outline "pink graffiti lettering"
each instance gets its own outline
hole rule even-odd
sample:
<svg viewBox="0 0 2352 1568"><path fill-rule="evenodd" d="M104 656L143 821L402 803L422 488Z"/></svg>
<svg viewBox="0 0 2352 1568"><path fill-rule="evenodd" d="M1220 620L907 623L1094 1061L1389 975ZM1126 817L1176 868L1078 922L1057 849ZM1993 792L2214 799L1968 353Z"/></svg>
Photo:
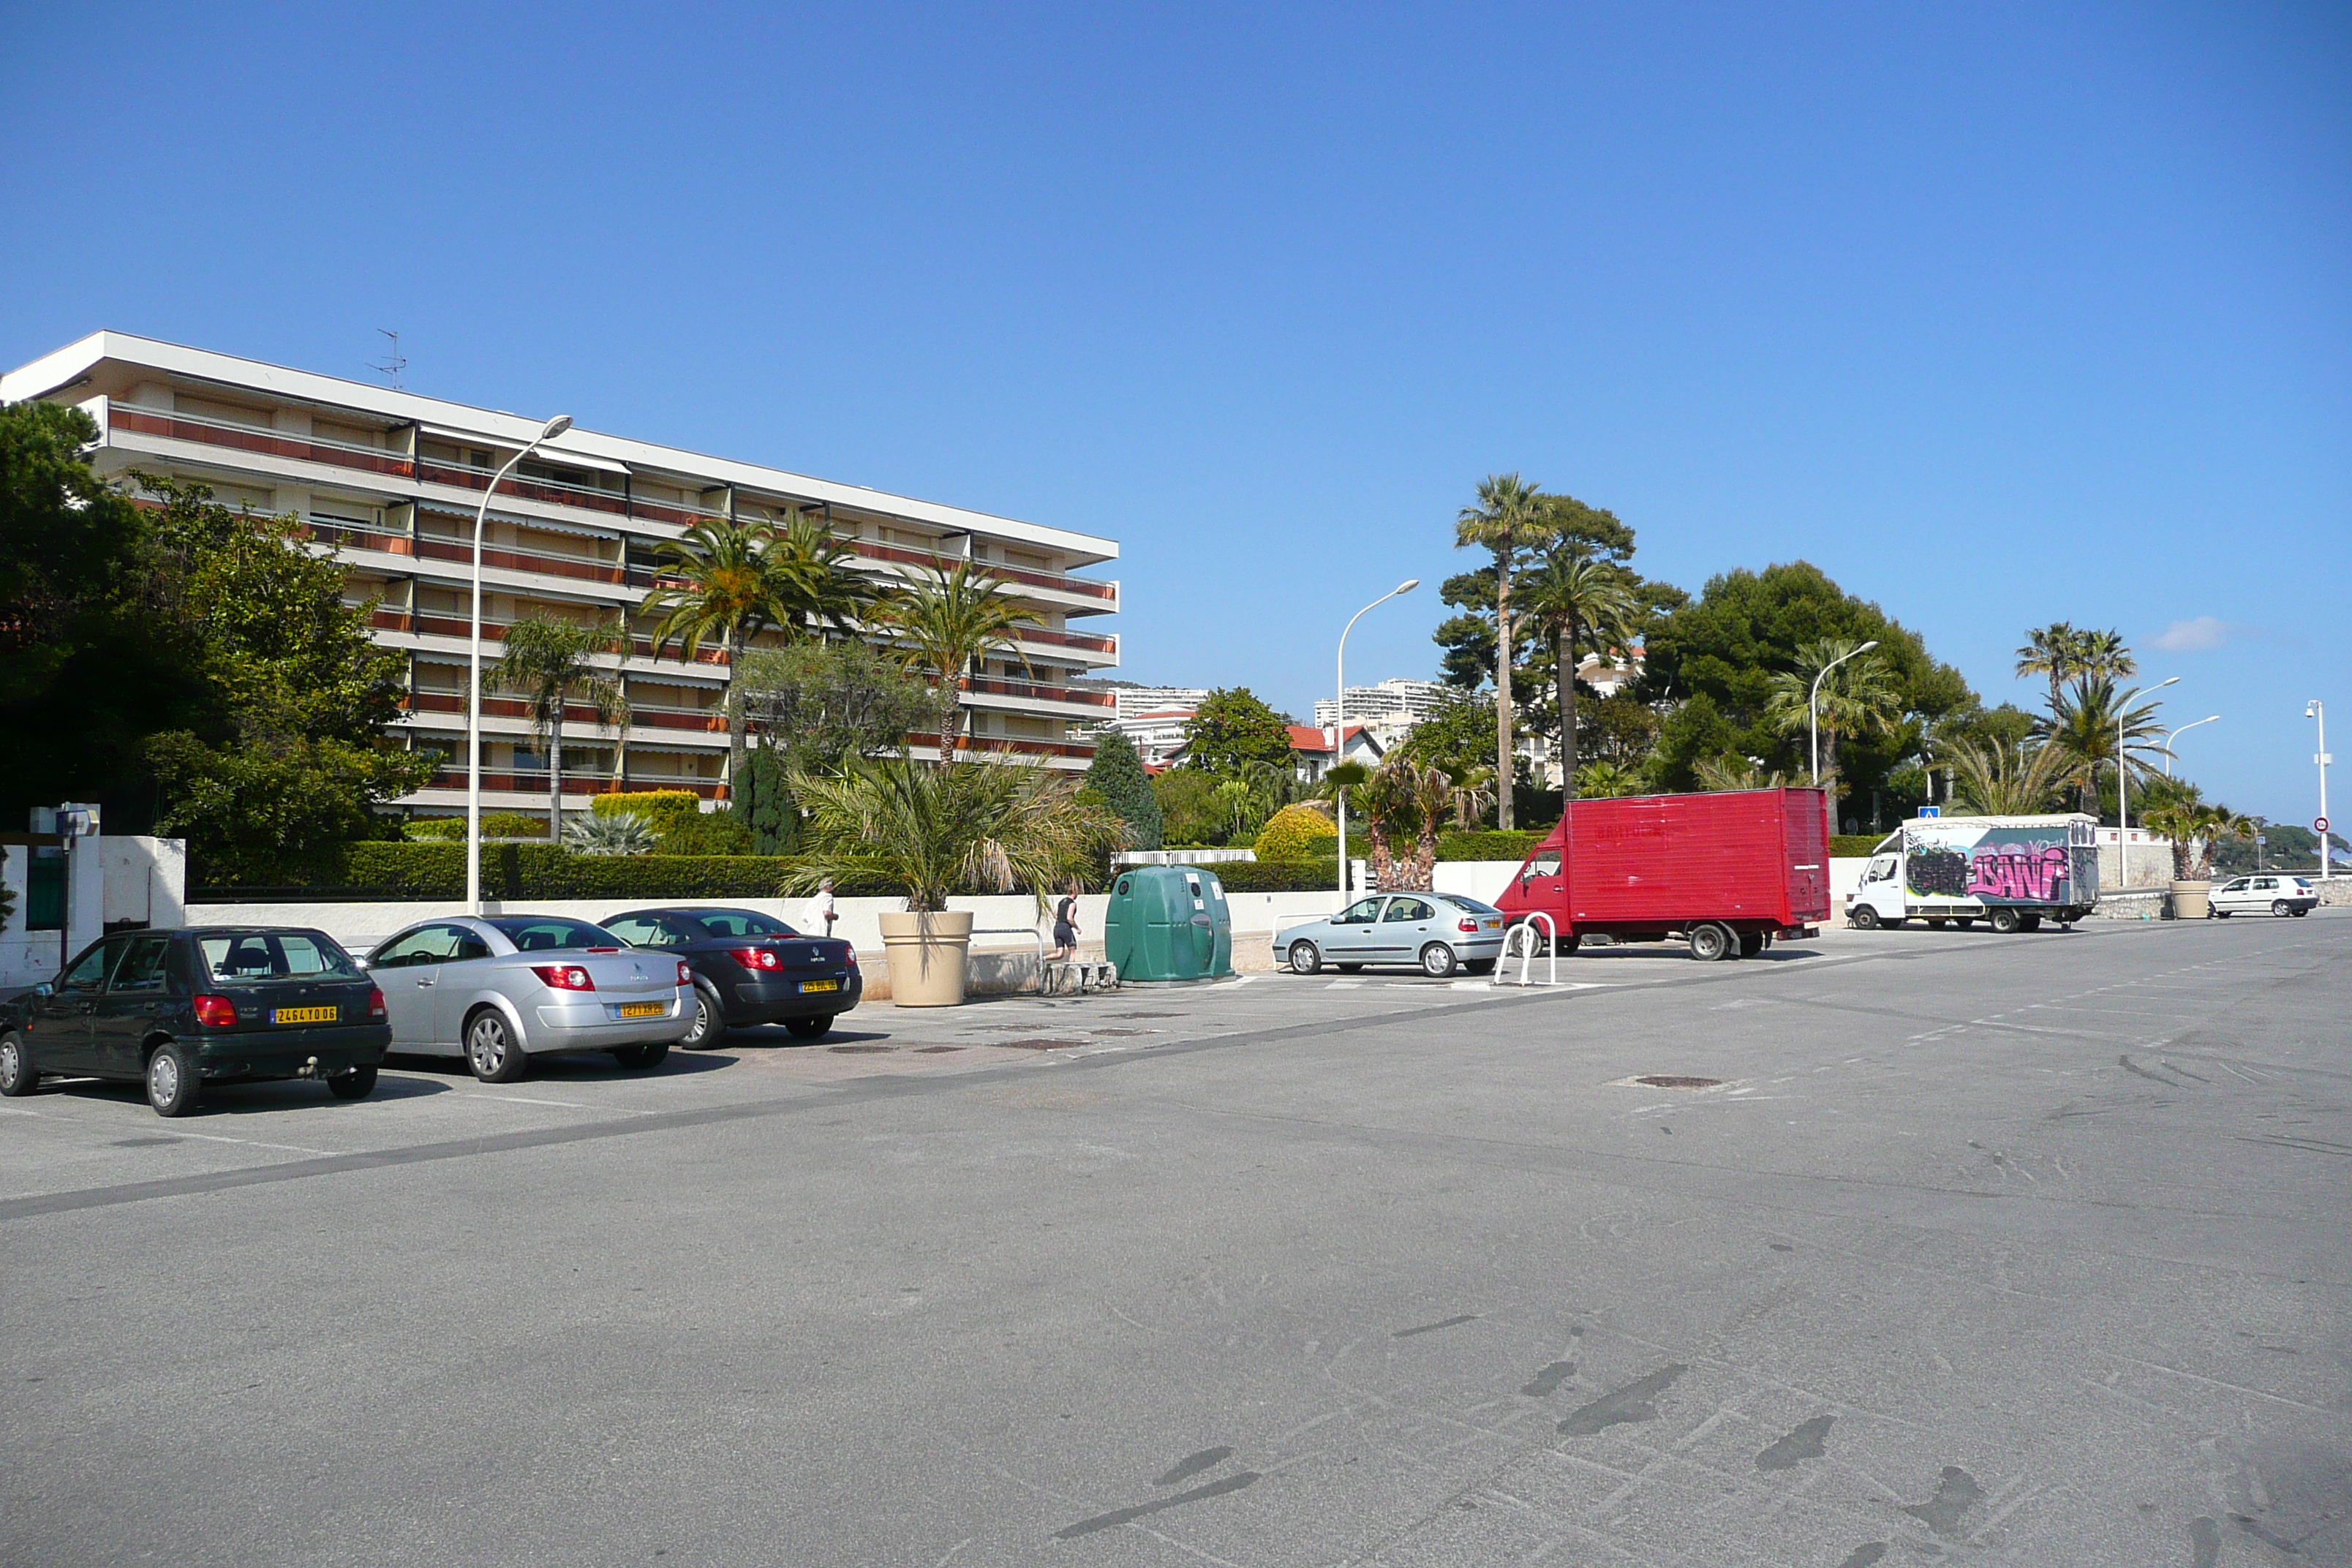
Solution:
<svg viewBox="0 0 2352 1568"><path fill-rule="evenodd" d="M2009 845L1978 851L1972 860L1968 895L2023 901L2051 901L2067 876L2067 851L2054 845L2033 850L2023 846Z"/></svg>

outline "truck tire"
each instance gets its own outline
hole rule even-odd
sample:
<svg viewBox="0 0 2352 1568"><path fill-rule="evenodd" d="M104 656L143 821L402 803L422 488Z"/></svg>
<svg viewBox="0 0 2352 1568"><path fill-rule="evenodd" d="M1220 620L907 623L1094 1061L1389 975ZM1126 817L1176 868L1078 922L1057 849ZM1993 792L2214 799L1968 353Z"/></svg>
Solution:
<svg viewBox="0 0 2352 1568"><path fill-rule="evenodd" d="M1768 939L1763 932L1745 932L1738 936L1738 956L1744 960L1759 957L1767 946Z"/></svg>
<svg viewBox="0 0 2352 1568"><path fill-rule="evenodd" d="M2042 922L2042 916L2038 913L2027 913L2021 918L2021 928L2027 931L2039 931Z"/></svg>
<svg viewBox="0 0 2352 1568"><path fill-rule="evenodd" d="M1695 927L1688 934L1689 950L1693 958L1701 962L1725 961L1738 953L1738 941L1733 932L1724 926L1708 921Z"/></svg>
<svg viewBox="0 0 2352 1568"><path fill-rule="evenodd" d="M1853 907L1849 911L1848 923L1853 929L1869 931L1877 929L1881 923L1879 915L1874 907L1864 904Z"/></svg>
<svg viewBox="0 0 2352 1568"><path fill-rule="evenodd" d="M2015 909L2004 906L1996 908L1990 914L1990 923L1994 932L2001 934L2012 934L2021 929L2021 918Z"/></svg>

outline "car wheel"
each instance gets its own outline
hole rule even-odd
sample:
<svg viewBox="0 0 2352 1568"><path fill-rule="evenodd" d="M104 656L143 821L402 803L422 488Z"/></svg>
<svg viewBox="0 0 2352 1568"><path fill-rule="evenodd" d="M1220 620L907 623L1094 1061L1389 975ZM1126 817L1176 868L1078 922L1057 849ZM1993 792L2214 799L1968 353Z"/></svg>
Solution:
<svg viewBox="0 0 2352 1568"><path fill-rule="evenodd" d="M495 1008L485 1007L467 1022L465 1037L467 1063L478 1080L488 1083L509 1083L521 1079L528 1066L528 1057L516 1041L505 1018Z"/></svg>
<svg viewBox="0 0 2352 1568"><path fill-rule="evenodd" d="M2293 909L2293 915L2296 918L2302 918L2309 913L2309 907Z"/></svg>
<svg viewBox="0 0 2352 1568"><path fill-rule="evenodd" d="M1420 964L1424 973L1433 978L1447 978L1454 973L1458 962L1455 952L1447 943L1432 942L1425 945L1420 952Z"/></svg>
<svg viewBox="0 0 2352 1568"><path fill-rule="evenodd" d="M619 1066L633 1070L651 1070L666 1059L670 1047L666 1041L649 1044L615 1047L612 1053Z"/></svg>
<svg viewBox="0 0 2352 1568"><path fill-rule="evenodd" d="M1474 975L1482 975L1491 973L1496 967L1496 960L1490 958L1465 961L1463 966L1465 973Z"/></svg>
<svg viewBox="0 0 2352 1568"><path fill-rule="evenodd" d="M2007 907L1994 909L1990 917L1990 923L1994 932L2006 935L2016 932L2021 928L2021 917L2014 909Z"/></svg>
<svg viewBox="0 0 2352 1568"><path fill-rule="evenodd" d="M184 1115L194 1108L201 1095L201 1080L193 1057L175 1042L167 1042L155 1049L149 1058L145 1079L146 1095L152 1109L166 1119Z"/></svg>
<svg viewBox="0 0 2352 1568"><path fill-rule="evenodd" d="M2284 900L2276 900L2270 908L2274 918L2285 918L2291 916L2293 912L2292 906Z"/></svg>
<svg viewBox="0 0 2352 1568"><path fill-rule="evenodd" d="M39 1075L33 1067L18 1036L12 1033L0 1036L0 1096L14 1098L31 1094L37 1086Z"/></svg>
<svg viewBox="0 0 2352 1568"><path fill-rule="evenodd" d="M1318 972L1321 966L1321 954L1313 942L1303 940L1291 943L1287 956L1289 966L1297 974L1310 975Z"/></svg>
<svg viewBox="0 0 2352 1568"><path fill-rule="evenodd" d="M830 1015L785 1020L788 1033L795 1038L811 1040L822 1038L829 1032L834 1021Z"/></svg>
<svg viewBox="0 0 2352 1568"><path fill-rule="evenodd" d="M1689 932L1688 940L1690 952L1693 958L1702 962L1724 961L1736 951L1736 942L1732 932L1723 926L1710 922L1697 926Z"/></svg>
<svg viewBox="0 0 2352 1568"><path fill-rule="evenodd" d="M1874 907L1865 904L1855 906L1849 911L1849 923L1852 928L1864 931L1876 930L1881 923L1878 913Z"/></svg>
<svg viewBox="0 0 2352 1568"><path fill-rule="evenodd" d="M708 1048L725 1033L723 1005L705 984L698 980L694 985L691 1004L692 1020L690 1029L677 1043L680 1048L693 1050Z"/></svg>
<svg viewBox="0 0 2352 1568"><path fill-rule="evenodd" d="M355 1100L367 1098L378 1082L379 1069L375 1065L358 1065L342 1073L331 1076L327 1079L327 1085L331 1094L340 1100Z"/></svg>

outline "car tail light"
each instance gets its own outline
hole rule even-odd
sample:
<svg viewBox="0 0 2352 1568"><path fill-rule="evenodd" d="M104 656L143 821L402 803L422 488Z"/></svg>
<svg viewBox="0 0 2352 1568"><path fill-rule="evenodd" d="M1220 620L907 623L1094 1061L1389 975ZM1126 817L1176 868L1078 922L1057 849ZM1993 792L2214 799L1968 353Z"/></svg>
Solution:
<svg viewBox="0 0 2352 1568"><path fill-rule="evenodd" d="M576 965L532 965L531 972L551 989L572 991L594 991L593 980L583 967Z"/></svg>
<svg viewBox="0 0 2352 1568"><path fill-rule="evenodd" d="M231 999L218 994L199 994L194 998L194 1012L199 1025L209 1027L234 1027L237 1022L236 1011Z"/></svg>
<svg viewBox="0 0 2352 1568"><path fill-rule="evenodd" d="M744 948L731 951L730 954L740 964L750 970L772 972L782 969L781 960L772 950L762 948Z"/></svg>
<svg viewBox="0 0 2352 1568"><path fill-rule="evenodd" d="M690 985L693 982L693 973L689 963L681 960L677 963L677 984L681 986Z"/></svg>
<svg viewBox="0 0 2352 1568"><path fill-rule="evenodd" d="M856 967L856 959L855 951L853 947L845 949L845 966L853 969Z"/></svg>
<svg viewBox="0 0 2352 1568"><path fill-rule="evenodd" d="M1478 924L1474 919L1465 918L1457 921L1457 930L1462 932L1475 934L1478 929Z"/></svg>
<svg viewBox="0 0 2352 1568"><path fill-rule="evenodd" d="M372 988L367 1005L367 1016L373 1020L382 1020L387 1017L385 998L380 988Z"/></svg>

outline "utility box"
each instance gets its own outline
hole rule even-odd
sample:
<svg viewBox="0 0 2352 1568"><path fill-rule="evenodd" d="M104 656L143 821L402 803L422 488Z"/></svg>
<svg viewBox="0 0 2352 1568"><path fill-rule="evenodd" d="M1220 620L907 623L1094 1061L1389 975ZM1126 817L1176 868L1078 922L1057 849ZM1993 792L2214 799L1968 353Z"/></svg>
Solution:
<svg viewBox="0 0 2352 1568"><path fill-rule="evenodd" d="M1172 866L1123 868L1113 887L1105 918L1105 955L1117 968L1121 984L1204 981L1232 974L1231 912L1222 887L1214 872L1203 867Z"/></svg>

